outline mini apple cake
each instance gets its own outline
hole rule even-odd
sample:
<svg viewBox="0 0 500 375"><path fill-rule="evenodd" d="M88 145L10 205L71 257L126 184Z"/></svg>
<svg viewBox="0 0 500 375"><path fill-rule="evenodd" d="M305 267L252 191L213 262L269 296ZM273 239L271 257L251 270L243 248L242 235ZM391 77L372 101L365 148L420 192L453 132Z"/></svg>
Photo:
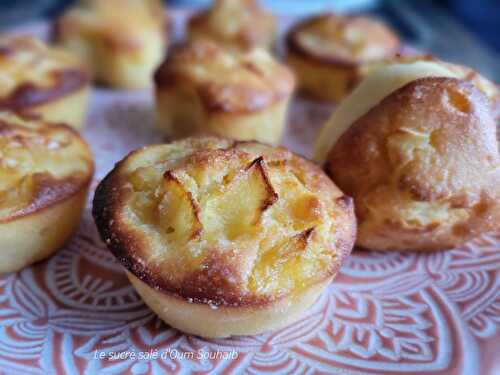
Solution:
<svg viewBox="0 0 500 375"><path fill-rule="evenodd" d="M277 62L269 53L262 49L255 49L250 52L237 52L224 49L211 41L201 40L174 48L155 74L156 94L156 103L159 127L169 136L178 138L198 133L212 133L240 140L255 140L272 144L279 144L285 127L288 104L293 93L295 82L292 72L285 66Z"/></svg>
<svg viewBox="0 0 500 375"><path fill-rule="evenodd" d="M270 49L274 44L276 29L274 17L261 8L256 0L215 0L212 8L197 14L190 19L188 25L188 37L190 40L199 39L210 39L215 41L225 47L240 50L248 50L258 47Z"/></svg>
<svg viewBox="0 0 500 375"><path fill-rule="evenodd" d="M65 123L77 129L82 126L87 112L90 78L83 64L75 57L59 49L47 46L40 40L27 36L6 36L0 36L0 110L8 110L22 112L29 112L38 114L48 121Z"/></svg>
<svg viewBox="0 0 500 375"><path fill-rule="evenodd" d="M400 41L397 35L381 22L374 19L362 16L344 16L333 14L323 14L308 19L299 23L289 31L287 38L287 61L296 74L300 91L316 99L332 102L338 102L342 99L357 85L361 78L364 65L394 56L401 48Z"/></svg>
<svg viewBox="0 0 500 375"><path fill-rule="evenodd" d="M219 337L254 334L284 326L296 320L314 302L336 274L345 257L350 253L355 238L355 220L351 199L344 195L318 167L283 148L277 148L254 142L245 142L213 137L187 138L170 144L145 147L132 153L119 163L98 186L94 199L93 214L103 240L128 271L129 278L146 303L168 324L185 332L206 337Z"/></svg>
<svg viewBox="0 0 500 375"><path fill-rule="evenodd" d="M355 199L359 227L357 245L376 250L408 250L427 251L447 249L461 244L485 232L500 230L500 159L497 138L497 127L490 102L483 92L471 83L460 78L461 72L456 72L443 64L427 61L418 61L413 63L388 65L369 75L339 107L321 133L317 143L316 158L340 188Z"/></svg>
<svg viewBox="0 0 500 375"><path fill-rule="evenodd" d="M167 34L166 21L160 0L83 0L80 5L71 9L57 20L54 26L54 38L56 43L80 57L89 66L95 81L119 89L139 89L151 86L154 71L163 58L167 44Z"/></svg>
<svg viewBox="0 0 500 375"><path fill-rule="evenodd" d="M37 117L22 116L6 111L0 111L0 252L2 259L0 263L0 273L16 271L50 255L67 242L79 224L93 172L93 162L89 148L76 131L64 125L46 122Z"/></svg>

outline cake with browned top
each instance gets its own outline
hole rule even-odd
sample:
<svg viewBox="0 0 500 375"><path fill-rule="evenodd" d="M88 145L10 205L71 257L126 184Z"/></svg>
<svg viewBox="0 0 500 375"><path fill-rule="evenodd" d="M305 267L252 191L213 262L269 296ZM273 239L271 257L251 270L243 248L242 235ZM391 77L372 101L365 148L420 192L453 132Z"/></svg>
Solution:
<svg viewBox="0 0 500 375"><path fill-rule="evenodd" d="M295 82L292 72L285 66L276 61L268 52L262 49L255 49L249 52L238 52L225 49L211 41L199 40L173 49L167 58L155 74L156 96L156 105L158 116L158 125L169 136L176 138L199 133L211 133L240 140L255 140L272 144L279 144L285 127L287 108L295 86Z"/></svg>
<svg viewBox="0 0 500 375"><path fill-rule="evenodd" d="M340 102L358 83L362 78L365 65L394 56L401 48L400 41L397 35L380 21L364 16L352 16L329 13L312 17L300 22L289 31L287 38L287 62L293 69L297 77L299 90L313 98L331 102Z"/></svg>
<svg viewBox="0 0 500 375"><path fill-rule="evenodd" d="M0 264L0 273L15 271L46 257L66 243L78 226L86 199L88 189L93 173L93 162L89 148L76 131L64 125L48 123L38 118L22 116L0 110L0 245L2 260Z"/></svg>
<svg viewBox="0 0 500 375"><path fill-rule="evenodd" d="M355 225L352 201L341 192L317 166L283 148L276 148L253 142L239 142L222 138L202 137L187 139L169 144L145 147L132 153L119 163L99 185L94 200L93 215L103 240L128 271L129 278L147 304L167 323L186 332L207 337L224 337L233 335L254 334L281 327L299 318L335 276L354 243Z"/></svg>

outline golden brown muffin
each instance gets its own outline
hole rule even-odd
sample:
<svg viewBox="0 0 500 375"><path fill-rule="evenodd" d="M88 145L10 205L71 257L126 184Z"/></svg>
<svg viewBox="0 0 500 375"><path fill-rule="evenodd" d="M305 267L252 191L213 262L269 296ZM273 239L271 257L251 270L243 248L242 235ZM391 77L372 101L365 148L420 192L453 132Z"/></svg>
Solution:
<svg viewBox="0 0 500 375"><path fill-rule="evenodd" d="M355 221L351 199L345 196L318 167L283 148L275 148L254 142L242 142L212 137L189 138L169 144L145 147L132 153L117 165L98 187L94 199L93 215L102 237L109 248L128 270L130 280L148 305L168 324L185 332L207 337L255 334L284 326L296 320L315 300L336 274L342 262L352 249L355 233Z"/></svg>
<svg viewBox="0 0 500 375"><path fill-rule="evenodd" d="M378 250L413 250L422 251L447 249L469 240L481 233L500 229L500 160L496 134L496 124L487 97L473 85L448 73L438 74L443 67L437 64L419 62L415 64L397 64L380 69L360 84L350 97L345 100L320 136L334 138L330 148L318 141L317 160L325 163L325 169L341 189L354 197L359 228L357 242L358 246ZM408 70L409 65L419 68L413 78ZM391 90L383 84L391 81L396 90ZM367 96L373 101L371 106L362 101ZM330 150L323 159L319 156L324 149ZM361 103L357 113L353 113L356 103ZM424 74L422 67L427 67L428 71Z"/></svg>
<svg viewBox="0 0 500 375"><path fill-rule="evenodd" d="M210 39L215 41L225 47L238 50L248 50L258 47L270 49L274 42L276 30L275 21L273 16L260 8L256 0L215 0L213 7L194 16L190 20L188 26L188 37L190 40L201 39Z"/></svg>
<svg viewBox="0 0 500 375"><path fill-rule="evenodd" d="M89 148L76 131L64 125L44 122L38 117L21 117L11 112L0 111L0 273L16 271L48 256L61 247L71 236L79 224L93 172L93 163Z"/></svg>
<svg viewBox="0 0 500 375"><path fill-rule="evenodd" d="M400 50L400 42L398 36L386 26L377 20L362 16L343 16L329 13L313 17L299 23L289 31L287 38L287 61L294 71L297 77L299 90L319 100L338 102L346 96L359 82L365 65L393 56Z"/></svg>
<svg viewBox="0 0 500 375"><path fill-rule="evenodd" d="M35 38L27 36L0 36L0 110L9 110L35 113L41 115L48 121L65 123L79 130L83 124L87 109L90 81L87 71L77 58L63 51L46 46L43 42Z"/></svg>
<svg viewBox="0 0 500 375"><path fill-rule="evenodd" d="M163 58L167 44L167 30L161 2L157 0L105 0L83 0L79 6L71 9L57 20L54 26L54 37L56 42L69 51L79 56L90 68L95 81L119 89L136 89L145 88L151 85L154 71Z"/></svg>
<svg viewBox="0 0 500 375"><path fill-rule="evenodd" d="M158 124L168 136L177 138L197 133L212 133L240 140L255 140L272 144L279 144L285 127L288 104L294 89L295 82L293 75L289 69L272 58L268 52L262 49L255 49L249 52L231 52L208 40L199 40L174 49L155 74L156 94L156 104L158 116Z"/></svg>

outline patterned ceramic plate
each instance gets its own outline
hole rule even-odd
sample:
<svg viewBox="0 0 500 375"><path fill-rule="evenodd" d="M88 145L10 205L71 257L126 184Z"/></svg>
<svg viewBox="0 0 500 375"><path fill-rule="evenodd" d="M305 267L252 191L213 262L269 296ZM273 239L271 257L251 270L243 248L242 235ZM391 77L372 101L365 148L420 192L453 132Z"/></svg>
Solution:
<svg viewBox="0 0 500 375"><path fill-rule="evenodd" d="M298 373L378 374L401 373L457 374L500 374L500 234L484 236L458 249L434 254L355 252L347 261L336 280L299 322L281 330L257 336L218 340L206 340L183 334L159 321L143 303L128 282L121 268L100 241L90 215L90 201L80 229L70 244L46 261L0 279L0 374L65 373L75 374L218 373ZM152 98L147 92L129 93L95 90L92 95L91 110L84 136L92 146L97 166L95 185L128 151L143 145L162 142L162 137L154 130ZM331 108L298 99L293 104L285 144L308 157L316 132L331 112ZM46 27L39 26L33 29L37 34Z"/></svg>

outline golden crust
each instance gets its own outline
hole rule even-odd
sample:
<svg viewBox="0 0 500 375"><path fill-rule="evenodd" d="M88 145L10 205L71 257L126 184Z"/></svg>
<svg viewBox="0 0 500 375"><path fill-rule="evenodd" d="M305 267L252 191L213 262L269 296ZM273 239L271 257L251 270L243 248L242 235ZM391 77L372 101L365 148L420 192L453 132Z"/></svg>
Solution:
<svg viewBox="0 0 500 375"><path fill-rule="evenodd" d="M316 284L331 279L352 247L356 230L352 204L316 166L282 148L276 148L253 142L238 142L221 138L191 138L165 145L147 147L131 153L101 182L95 194L93 214L102 237L114 254L131 273L151 287L173 297L199 304L218 306L267 306Z"/></svg>
<svg viewBox="0 0 500 375"><path fill-rule="evenodd" d="M312 17L298 24L290 30L287 37L288 63L294 70L297 76L300 90L318 99L336 102L340 100L354 88L361 78L364 65L393 56L401 49L399 38L381 22L370 18L359 16L342 16L329 13Z"/></svg>
<svg viewBox="0 0 500 375"><path fill-rule="evenodd" d="M93 76L96 81L119 88L131 89L142 88L149 86L154 71L163 57L168 41L166 22L161 2L157 0L109 0L105 1L95 0L87 0L62 15L54 24L54 40L66 49L79 56L90 68Z"/></svg>
<svg viewBox="0 0 500 375"><path fill-rule="evenodd" d="M288 102L293 92L295 81L289 69L276 61L264 50L256 49L246 53L227 51L213 42L205 40L200 40L175 48L155 74L157 108L159 115L159 124L169 136L179 137L191 135L195 133L212 133L242 140L253 139L267 143L278 144L281 138L285 124Z"/></svg>
<svg viewBox="0 0 500 375"><path fill-rule="evenodd" d="M455 78L430 77L414 80L388 96L354 123L339 139L328 156L326 170L343 190L354 197L359 227L357 244L367 248L381 250L436 250L449 248L469 240L483 232L498 230L500 226L500 160L496 135L496 125L486 97L470 83Z"/></svg>
<svg viewBox="0 0 500 375"><path fill-rule="evenodd" d="M47 123L35 117L20 116L9 112L0 111L0 173L2 177L0 181L0 224L9 222L48 208L63 201L87 188L93 175L93 164L89 148L76 132L64 125Z"/></svg>
<svg viewBox="0 0 500 375"><path fill-rule="evenodd" d="M72 97L82 96L88 89L90 82L89 76L83 65L73 56L55 48L49 48L40 40L27 36L1 36L0 41L0 110L28 111L46 115L54 121L64 121L67 117L59 111L51 111L47 114L44 108ZM77 103L79 108L74 109L83 113L86 106L86 96ZM75 119L70 125L78 128L81 124L82 119Z"/></svg>
<svg viewBox="0 0 500 375"><path fill-rule="evenodd" d="M211 39L227 48L232 48L240 50L249 50L256 47L271 48L274 41L276 29L274 17L259 7L256 0L216 0L212 8L197 14L190 19L188 25L188 37L190 40L199 39Z"/></svg>

